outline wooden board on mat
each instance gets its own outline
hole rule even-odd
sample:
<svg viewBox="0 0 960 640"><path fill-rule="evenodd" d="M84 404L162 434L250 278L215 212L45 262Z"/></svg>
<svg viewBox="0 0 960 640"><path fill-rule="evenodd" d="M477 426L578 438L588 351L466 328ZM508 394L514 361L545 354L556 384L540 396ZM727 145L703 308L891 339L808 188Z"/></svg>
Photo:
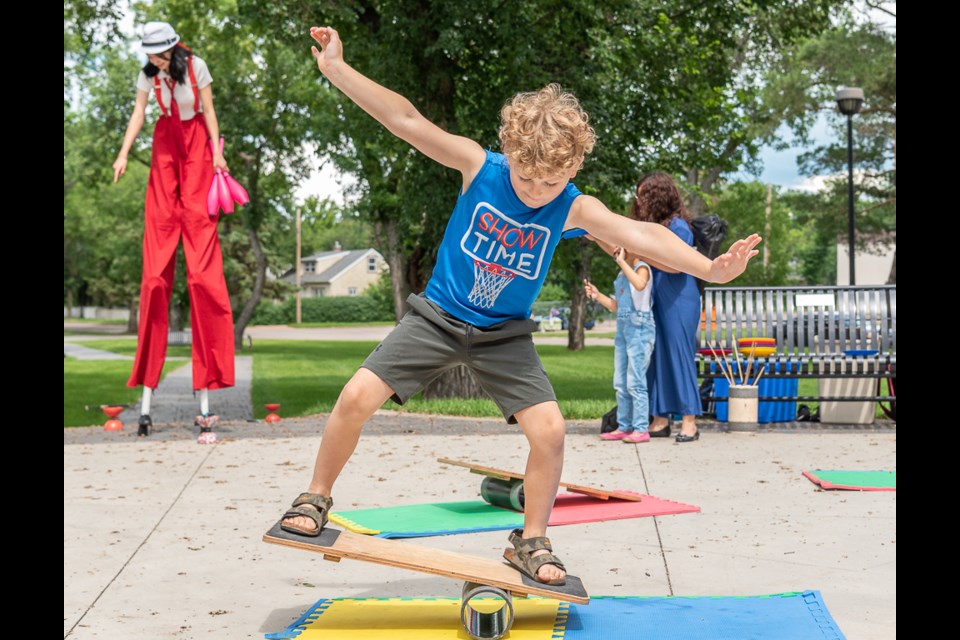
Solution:
<svg viewBox="0 0 960 640"><path fill-rule="evenodd" d="M525 474L488 467L465 461L455 460L447 458L437 458L438 462L445 464L467 468L473 473L504 480L523 480ZM560 486L568 491L593 497L604 500L612 498L630 501L642 501L642 497L636 494L579 485L564 482L560 482Z"/></svg>
<svg viewBox="0 0 960 640"><path fill-rule="evenodd" d="M386 539L325 527L317 537L304 536L283 531L278 521L263 537L264 542L321 553L325 559L339 562L341 558L353 559L497 587L518 597L539 596L581 604L589 604L589 598L579 578L568 575L564 586L546 585L532 580L504 562L393 540Z"/></svg>

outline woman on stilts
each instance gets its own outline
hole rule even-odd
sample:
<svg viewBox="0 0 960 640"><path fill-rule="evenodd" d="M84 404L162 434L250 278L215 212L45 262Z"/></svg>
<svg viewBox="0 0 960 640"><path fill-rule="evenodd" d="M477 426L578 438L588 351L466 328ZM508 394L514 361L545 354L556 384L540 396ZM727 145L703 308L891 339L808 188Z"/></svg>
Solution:
<svg viewBox="0 0 960 640"><path fill-rule="evenodd" d="M150 170L145 206L145 226L137 351L128 387L143 386L138 435L147 436L152 426L150 410L152 392L158 384L165 358L168 338L168 314L177 248L182 234L188 275L194 390L200 397L200 411L194 423L200 427L199 443L214 443L218 417L210 411L208 391L234 386L234 352L232 311L225 283L216 217L207 214L206 197L215 169L228 170L221 150L211 151L210 140L219 140L219 127L213 103L212 78L205 62L182 45L173 27L164 21L145 24L141 50L149 57L138 78L135 104L119 154L113 165L115 183L126 170L128 154L143 125L146 106L153 93L162 112L155 125Z"/></svg>

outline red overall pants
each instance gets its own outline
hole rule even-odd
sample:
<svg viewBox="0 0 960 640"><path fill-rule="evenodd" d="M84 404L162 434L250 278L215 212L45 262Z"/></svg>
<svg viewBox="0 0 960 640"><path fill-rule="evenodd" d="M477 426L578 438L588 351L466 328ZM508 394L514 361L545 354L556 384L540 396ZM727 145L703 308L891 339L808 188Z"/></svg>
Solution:
<svg viewBox="0 0 960 640"><path fill-rule="evenodd" d="M173 282L177 246L182 234L188 275L187 280L190 299L194 390L231 387L235 384L232 312L225 281L216 219L207 215L206 197L213 175L212 159L207 128L202 113L182 123L183 146L175 143L181 128L172 123L180 115L175 108L172 115L160 116L155 127L151 166L145 204L145 231L143 241L143 266L137 351L128 386L157 387L164 362L168 339L168 312Z"/></svg>

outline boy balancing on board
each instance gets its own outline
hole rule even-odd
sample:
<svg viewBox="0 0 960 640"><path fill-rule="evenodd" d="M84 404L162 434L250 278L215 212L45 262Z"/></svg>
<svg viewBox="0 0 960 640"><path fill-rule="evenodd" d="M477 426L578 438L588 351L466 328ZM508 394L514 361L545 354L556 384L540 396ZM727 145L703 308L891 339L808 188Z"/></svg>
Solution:
<svg viewBox="0 0 960 640"><path fill-rule="evenodd" d="M595 237L712 282L727 282L743 272L761 239L756 234L735 243L728 252L711 262L662 226L637 222L609 211L598 199L581 194L571 182L594 144L595 135L577 100L554 84L535 92L518 94L502 109L501 154L488 151L472 140L443 131L421 115L407 99L364 76L344 62L341 40L334 28L315 27L309 32L320 48L311 47L319 69L330 82L387 129L435 161L462 173L463 184L440 247L436 264L424 294L408 298L411 310L366 360L343 389L326 424L309 487L285 513L281 525L285 531L315 537L327 522L333 485L355 449L364 422L390 398L402 404L442 371L461 364L468 367L510 423L518 423L531 446L526 466L524 528L512 531L504 557L523 573L545 584L564 585L566 571L545 536L563 465L565 425L552 388L533 345L530 309L540 290L555 249L565 229L582 228Z"/></svg>

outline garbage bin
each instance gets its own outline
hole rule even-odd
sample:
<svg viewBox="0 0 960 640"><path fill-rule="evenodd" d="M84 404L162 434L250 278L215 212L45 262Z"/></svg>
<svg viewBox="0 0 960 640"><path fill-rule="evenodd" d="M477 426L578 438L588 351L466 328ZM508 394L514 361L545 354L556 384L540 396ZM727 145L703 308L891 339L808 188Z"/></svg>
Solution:
<svg viewBox="0 0 960 640"><path fill-rule="evenodd" d="M798 378L788 378L768 377L771 372L785 370L788 365L798 369L800 364L790 365L775 362L765 364L766 372L759 382L758 387L759 402L758 407L758 423L788 422L796 419L796 401L764 401L764 398L789 397L795 397L798 393ZM729 395L729 381L722 377L714 380L714 392L716 397L725 397ZM728 401L716 401L716 412L717 420L721 422L728 422ZM746 362L741 362L742 367L746 367ZM735 382L740 382L735 376Z"/></svg>
<svg viewBox="0 0 960 640"><path fill-rule="evenodd" d="M875 420L876 406L876 401L825 401L820 403L820 419L822 423L853 424L873 424ZM878 379L874 378L820 378L818 386L819 394L824 397L866 397L876 395Z"/></svg>
<svg viewBox="0 0 960 640"><path fill-rule="evenodd" d="M876 401L826 401L820 403L820 418L822 423L855 424L874 424L877 405ZM818 384L819 395L823 397L869 397L877 395L878 378L820 378ZM864 371L867 361L878 355L879 351L868 349L849 349L842 353L848 358L855 358L854 371Z"/></svg>

